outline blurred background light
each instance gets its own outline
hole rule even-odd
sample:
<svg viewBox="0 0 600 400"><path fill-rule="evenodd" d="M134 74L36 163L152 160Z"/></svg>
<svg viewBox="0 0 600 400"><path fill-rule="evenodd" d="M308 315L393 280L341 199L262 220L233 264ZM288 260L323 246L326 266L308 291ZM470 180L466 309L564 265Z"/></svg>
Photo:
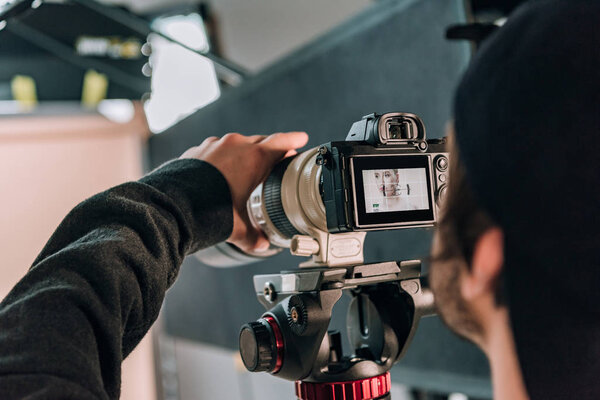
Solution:
<svg viewBox="0 0 600 400"><path fill-rule="evenodd" d="M97 107L97 111L102 115L108 119L114 122L119 123L126 123L131 121L134 117L135 113L135 109L134 105L131 100L121 99L112 99L110 100L104 100L99 103Z"/></svg>
<svg viewBox="0 0 600 400"><path fill-rule="evenodd" d="M0 11L5 6L10 5L10 4L15 2L15 0L0 0Z"/></svg>
<svg viewBox="0 0 600 400"><path fill-rule="evenodd" d="M151 98L144 104L150 130L155 133L160 133L196 110L217 99L221 95L213 63L209 60L191 52L156 35L151 35L149 39L152 50L150 61L152 80L152 91ZM194 49L201 51L208 51L208 43L202 19L198 14L190 14L159 18L153 22L153 28L173 38Z"/></svg>

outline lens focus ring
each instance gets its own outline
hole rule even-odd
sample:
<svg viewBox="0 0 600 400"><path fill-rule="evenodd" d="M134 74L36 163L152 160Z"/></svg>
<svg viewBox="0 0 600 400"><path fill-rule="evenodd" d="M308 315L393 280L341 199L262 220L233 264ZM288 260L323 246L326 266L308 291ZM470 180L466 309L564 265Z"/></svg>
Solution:
<svg viewBox="0 0 600 400"><path fill-rule="evenodd" d="M291 157L277 164L263 185L263 198L265 209L271 222L280 233L288 238L291 238L295 235L301 234L290 222L286 215L282 204L281 195L281 183L286 169L291 162L292 158Z"/></svg>

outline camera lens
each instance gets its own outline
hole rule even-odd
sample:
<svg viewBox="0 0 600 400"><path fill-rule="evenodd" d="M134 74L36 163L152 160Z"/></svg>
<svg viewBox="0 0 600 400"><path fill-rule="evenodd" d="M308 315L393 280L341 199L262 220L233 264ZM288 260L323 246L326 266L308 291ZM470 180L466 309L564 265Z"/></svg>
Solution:
<svg viewBox="0 0 600 400"><path fill-rule="evenodd" d="M318 147L286 159L277 164L264 183L260 184L251 195L247 204L248 215L253 226L262 231L267 237L271 245L266 252L252 252L248 253L228 243L221 243L215 246L200 251L195 254L201 262L213 266L235 266L260 261L276 254L284 248L290 248L292 239L296 235L305 235L316 230L327 231L327 222L323 200L323 189L322 166L317 163Z"/></svg>
<svg viewBox="0 0 600 400"><path fill-rule="evenodd" d="M250 198L248 205L249 216L253 224L264 232L274 246L289 247L292 239L295 235L304 234L313 229L327 230L325 211L322 198L323 187L321 170L322 166L317 163L319 148L314 148L296 156L284 160L276 166L264 183L257 188Z"/></svg>
<svg viewBox="0 0 600 400"><path fill-rule="evenodd" d="M245 265L265 260L265 258L275 255L280 250L272 246L270 249L259 254L249 254L229 243L223 242L216 245L199 251L194 254L199 261L206 265L216 267L232 267Z"/></svg>

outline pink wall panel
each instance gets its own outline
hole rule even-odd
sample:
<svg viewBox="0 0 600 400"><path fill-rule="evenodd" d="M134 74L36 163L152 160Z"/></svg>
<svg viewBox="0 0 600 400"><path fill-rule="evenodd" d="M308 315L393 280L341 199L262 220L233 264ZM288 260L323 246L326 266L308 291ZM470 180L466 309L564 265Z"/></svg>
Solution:
<svg viewBox="0 0 600 400"><path fill-rule="evenodd" d="M73 206L91 195L115 185L139 178L142 174L142 149L148 134L147 126L139 106L133 120L125 124L114 123L99 115L75 116L5 117L0 120L0 251L3 259L0 265L0 298L4 297L10 289L27 270L56 227ZM151 341L147 338L125 362L123 376L123 399L155 399Z"/></svg>

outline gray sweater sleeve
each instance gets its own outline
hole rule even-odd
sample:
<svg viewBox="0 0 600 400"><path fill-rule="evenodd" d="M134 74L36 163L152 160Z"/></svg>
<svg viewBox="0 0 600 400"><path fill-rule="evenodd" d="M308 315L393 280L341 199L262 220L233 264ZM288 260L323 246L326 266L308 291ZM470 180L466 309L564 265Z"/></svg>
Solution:
<svg viewBox="0 0 600 400"><path fill-rule="evenodd" d="M180 265L186 255L224 240L230 235L233 224L231 197L227 182L218 170L209 164L198 160L174 160L139 180L115 187L82 202L67 215L50 239L28 272L0 304L0 399L116 399L120 392L121 362L136 346L157 318L166 291L176 279Z"/></svg>

